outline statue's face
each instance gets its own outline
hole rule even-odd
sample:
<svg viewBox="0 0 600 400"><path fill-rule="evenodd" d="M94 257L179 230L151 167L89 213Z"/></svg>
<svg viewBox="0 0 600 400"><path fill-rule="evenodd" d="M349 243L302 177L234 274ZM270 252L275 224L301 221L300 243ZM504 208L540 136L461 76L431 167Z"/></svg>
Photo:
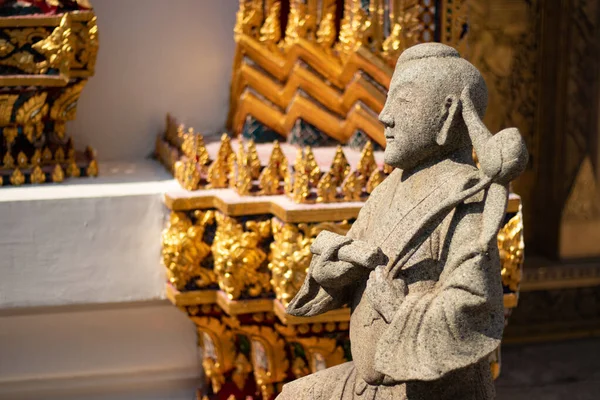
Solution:
<svg viewBox="0 0 600 400"><path fill-rule="evenodd" d="M436 136L442 127L443 119L444 95L441 91L436 78L431 71L431 66L426 66L422 64L435 62L435 60L418 60L409 62L400 66L396 69L392 78L386 103L378 119L385 125L386 148L384 155L385 162L391 166L405 170L412 169L433 155L437 151Z"/></svg>

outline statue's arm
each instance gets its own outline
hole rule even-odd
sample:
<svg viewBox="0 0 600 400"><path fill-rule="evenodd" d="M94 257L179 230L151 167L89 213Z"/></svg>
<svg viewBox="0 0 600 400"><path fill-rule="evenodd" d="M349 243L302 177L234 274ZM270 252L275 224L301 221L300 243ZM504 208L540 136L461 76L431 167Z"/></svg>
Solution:
<svg viewBox="0 0 600 400"><path fill-rule="evenodd" d="M501 280L497 249L493 248L483 253L473 240L480 226L480 214L469 212L469 207L462 207L461 213L457 209L458 220L451 224L447 234L450 239L444 270L435 288L428 292L416 294L408 294L396 312L389 326L376 346L375 369L386 376L385 380L387 384L416 380L426 381L438 379L450 372L476 363L491 353L500 343L504 323Z"/></svg>

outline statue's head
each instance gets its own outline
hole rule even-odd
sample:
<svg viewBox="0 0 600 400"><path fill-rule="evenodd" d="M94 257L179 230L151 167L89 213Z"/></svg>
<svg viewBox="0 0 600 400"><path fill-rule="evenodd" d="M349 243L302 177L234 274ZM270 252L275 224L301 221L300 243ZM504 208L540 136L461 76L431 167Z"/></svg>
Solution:
<svg viewBox="0 0 600 400"><path fill-rule="evenodd" d="M438 43L427 43L414 46L404 51L399 58L391 81L387 99L379 118L385 126L386 145L385 154L385 163L401 169L411 169L431 159L440 157L450 153L461 147L470 146L470 139L461 112L461 93L468 86L471 100L481 119L484 115L487 104L487 87L479 71L471 64L462 58L454 48Z"/></svg>

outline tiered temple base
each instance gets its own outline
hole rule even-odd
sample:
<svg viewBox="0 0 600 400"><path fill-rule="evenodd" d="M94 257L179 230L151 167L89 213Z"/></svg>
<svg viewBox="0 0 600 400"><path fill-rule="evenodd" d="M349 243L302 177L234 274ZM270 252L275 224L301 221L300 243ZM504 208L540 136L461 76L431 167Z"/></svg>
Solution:
<svg viewBox="0 0 600 400"><path fill-rule="evenodd" d="M285 308L302 284L311 258L309 247L318 233L325 229L343 233L348 230L365 200L328 203L299 204L289 195L240 195L235 188L188 190L183 189L165 194L165 202L171 211L170 221L163 234L163 259L169 278L167 293L170 300L193 320L197 327L207 381L207 392L199 394L199 398L218 399L274 398L285 382L350 360L348 333L349 309L345 308L312 318L299 318L285 314ZM519 196L511 195L505 225L499 234L498 239L503 266L501 273L505 287L506 318L517 304L523 256L522 225ZM320 150L315 159L322 173L326 174L337 148ZM490 360L495 377L500 373L499 355L494 353ZM258 150L261 168L266 168L269 151ZM345 149L351 170L354 170L359 159ZM211 159L216 159L217 147L209 145L207 150Z"/></svg>

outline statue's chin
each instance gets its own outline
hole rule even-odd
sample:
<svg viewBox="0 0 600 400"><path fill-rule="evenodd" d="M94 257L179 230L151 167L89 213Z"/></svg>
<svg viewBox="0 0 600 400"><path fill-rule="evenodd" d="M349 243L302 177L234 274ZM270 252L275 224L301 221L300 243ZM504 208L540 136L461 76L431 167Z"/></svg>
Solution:
<svg viewBox="0 0 600 400"><path fill-rule="evenodd" d="M408 160L405 160L403 156L396 151L394 151L388 147L384 153L384 162L392 167L397 168L402 170L409 169L412 163Z"/></svg>

